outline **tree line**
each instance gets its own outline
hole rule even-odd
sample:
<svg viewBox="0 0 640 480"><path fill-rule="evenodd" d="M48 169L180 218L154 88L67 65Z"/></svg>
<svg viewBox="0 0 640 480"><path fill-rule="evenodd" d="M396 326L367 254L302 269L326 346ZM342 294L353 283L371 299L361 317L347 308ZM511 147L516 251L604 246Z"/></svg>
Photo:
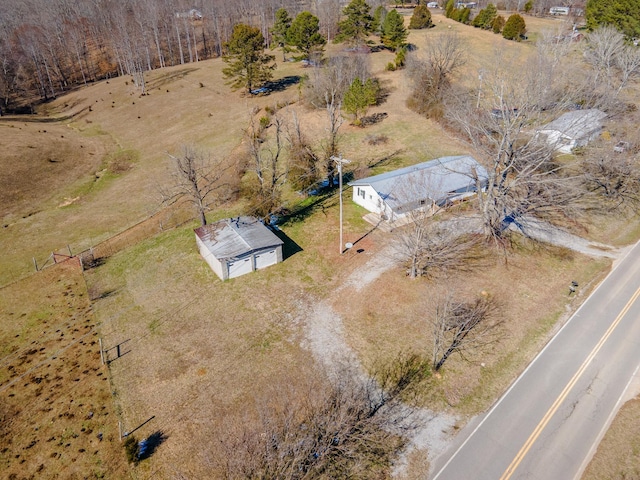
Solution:
<svg viewBox="0 0 640 480"><path fill-rule="evenodd" d="M233 2L218 0L188 2L184 0L104 0L100 1L82 0L10 0L4 3L0 22L0 111L16 111L36 102L56 97L74 87L105 78L130 74L138 86L143 82L143 71L193 62L222 55L225 44L229 39L236 24L243 23L257 27L263 35L268 48L271 40L270 30L276 19L275 14L278 9L285 8L294 15L306 9L314 12L325 37L332 38L336 30L342 4L341 0L237 0Z"/></svg>

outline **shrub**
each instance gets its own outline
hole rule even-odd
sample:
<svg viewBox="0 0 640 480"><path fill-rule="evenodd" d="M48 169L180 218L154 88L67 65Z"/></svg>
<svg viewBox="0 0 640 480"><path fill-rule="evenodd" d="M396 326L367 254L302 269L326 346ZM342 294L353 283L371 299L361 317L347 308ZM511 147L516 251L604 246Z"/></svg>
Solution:
<svg viewBox="0 0 640 480"><path fill-rule="evenodd" d="M502 33L504 38L511 40L520 41L521 37L526 31L526 25L524 20L522 16L518 14L514 14L509 17L504 26Z"/></svg>
<svg viewBox="0 0 640 480"><path fill-rule="evenodd" d="M406 47L401 49L396 53L395 62L395 64L397 68L401 68L405 66L406 60L406 55L407 51Z"/></svg>
<svg viewBox="0 0 640 480"><path fill-rule="evenodd" d="M126 437L123 445L125 450L126 457L128 462L131 463L137 464L139 459L138 457L139 449L139 445L137 440L134 435L130 435Z"/></svg>
<svg viewBox="0 0 640 480"><path fill-rule="evenodd" d="M492 24L492 31L497 34L501 33L505 23L505 21L504 17L500 16L496 16L493 21Z"/></svg>
<svg viewBox="0 0 640 480"><path fill-rule="evenodd" d="M418 29L431 28L433 25L431 14L428 8L424 4L420 4L415 8L409 23L409 29Z"/></svg>

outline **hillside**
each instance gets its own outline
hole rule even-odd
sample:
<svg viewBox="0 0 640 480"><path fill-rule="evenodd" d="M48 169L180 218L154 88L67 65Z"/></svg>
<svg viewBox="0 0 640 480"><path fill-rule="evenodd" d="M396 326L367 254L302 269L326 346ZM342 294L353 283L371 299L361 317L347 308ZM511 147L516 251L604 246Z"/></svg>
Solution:
<svg viewBox="0 0 640 480"><path fill-rule="evenodd" d="M265 414L313 391L324 378L323 364L331 358L331 340L337 338L363 371L408 351L428 360L435 300L448 289L470 296L489 294L502 299L506 327L500 345L469 362L453 358L443 373L428 378L414 400L417 405L454 421L445 435L452 435L467 419L488 407L609 268L610 260L590 258L562 249L515 241L509 253L488 253L478 267L428 280L411 280L392 262L388 247L394 236L373 228L362 219L365 211L348 200L351 190L345 190L345 239L358 247L344 255L338 255L338 199L335 192L309 199L287 191L285 209L295 213L280 226L285 242L285 262L228 282L220 282L199 256L195 246L192 221L166 230L157 216L147 221L144 233L132 237L94 268L84 272L78 284L84 303L78 308L96 330L108 351L110 386L116 414L126 431L136 429L137 439L155 435L158 451L129 471L134 478L206 477L227 468L223 461L259 433ZM0 118L0 182L13 188L2 192L0 243L7 252L0 262L1 293L6 296L0 330L8 340L14 330L13 317L29 300L12 292L38 290L29 281L54 270L32 275L34 257L40 264L54 251L82 251L162 211L159 189L169 181L169 156L185 144L195 144L232 163L242 156L243 136L250 114L273 108L289 120L295 111L307 136L316 147L325 135L326 112L303 104L298 81L260 98L231 91L222 78L223 61L216 59L146 73L147 95L141 95L127 76L102 81L47 103L35 116ZM394 56L385 50L369 54L371 69L388 93L386 100L368 113L387 113L385 120L362 129L345 122L341 128L341 154L352 161L349 169L376 173L446 155L470 153L470 148L437 123L409 110L406 103L412 84L402 71L388 72L383 69ZM409 34L419 53L439 32L456 31L465 39L468 58L456 81L474 89L479 69L501 58L524 58L535 48L531 41L517 44L485 31L455 23L436 14L436 28ZM277 64L276 79L301 79L308 70L293 62ZM234 198L209 214L210 220L243 213L243 202ZM561 24L559 20L530 18L530 39ZM606 225L601 231L617 231L608 241L625 243L633 226ZM102 461L116 464L112 478L122 478L123 459L108 451ZM372 262L389 264L357 288L353 283L372 270ZM566 297L566 286L576 278L582 287L577 296ZM424 468L428 452L421 451L415 468ZM35 336L41 321L37 311L32 314ZM19 469L12 457L1 457L11 469ZM329 45L328 55L342 51L341 45ZM108 426L113 443L116 425L114 417ZM92 344L90 373L98 357ZM381 478L387 478L387 465L381 465ZM42 292L56 298L65 292ZM316 330L326 323L335 330ZM256 426L244 438L247 426ZM375 145L370 138L385 138Z"/></svg>

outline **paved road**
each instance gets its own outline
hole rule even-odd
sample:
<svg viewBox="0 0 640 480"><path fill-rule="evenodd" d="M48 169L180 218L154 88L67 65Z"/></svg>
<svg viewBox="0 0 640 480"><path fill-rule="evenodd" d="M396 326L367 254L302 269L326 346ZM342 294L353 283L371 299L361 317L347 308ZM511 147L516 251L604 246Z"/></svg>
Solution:
<svg viewBox="0 0 640 480"><path fill-rule="evenodd" d="M579 478L599 441L620 405L620 401L632 378L637 375L640 359L640 243L633 248L538 356L491 410L468 425L457 437L452 447L435 461L431 473L431 480L575 479Z"/></svg>

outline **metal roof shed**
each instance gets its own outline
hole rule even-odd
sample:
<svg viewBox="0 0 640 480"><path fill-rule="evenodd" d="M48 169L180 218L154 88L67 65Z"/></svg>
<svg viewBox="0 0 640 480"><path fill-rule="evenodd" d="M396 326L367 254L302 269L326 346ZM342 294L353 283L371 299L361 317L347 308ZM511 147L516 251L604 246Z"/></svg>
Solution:
<svg viewBox="0 0 640 480"><path fill-rule="evenodd" d="M370 211L383 216L392 221L399 219L415 209L430 209L434 214L437 209L470 196L476 193L477 181L484 187L488 179L487 170L470 155L443 157L378 175L357 180L349 183L353 188L353 201Z"/></svg>
<svg viewBox="0 0 640 480"><path fill-rule="evenodd" d="M200 253L215 273L223 280L240 276L283 261L282 250L283 241L279 238L267 227L255 217L242 216L223 220L194 229L196 240Z"/></svg>
<svg viewBox="0 0 640 480"><path fill-rule="evenodd" d="M570 153L573 148L584 146L599 135L602 129L602 121L607 115L603 112L597 109L588 109L586 110L576 110L567 112L556 119L540 128L537 133L545 137L548 144L558 151L565 153Z"/></svg>

